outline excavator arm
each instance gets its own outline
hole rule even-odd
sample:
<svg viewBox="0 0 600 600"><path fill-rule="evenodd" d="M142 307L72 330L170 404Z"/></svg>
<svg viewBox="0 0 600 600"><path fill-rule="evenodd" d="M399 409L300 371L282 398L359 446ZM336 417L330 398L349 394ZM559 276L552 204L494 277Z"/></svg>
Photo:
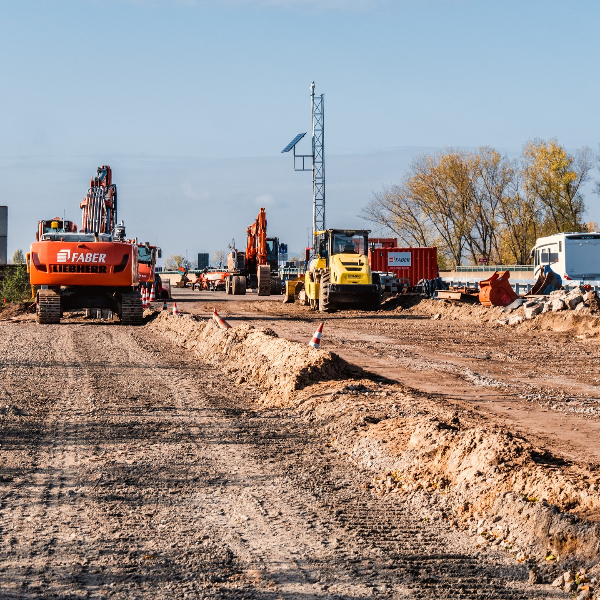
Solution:
<svg viewBox="0 0 600 600"><path fill-rule="evenodd" d="M80 204L80 208L83 210L82 219L82 232L87 233L100 233L113 234L115 229L117 217L117 191L116 184L112 184L112 172L109 166L105 165L98 168L96 176L91 178L90 185L87 195Z"/></svg>
<svg viewBox="0 0 600 600"><path fill-rule="evenodd" d="M265 208L260 208L260 211L254 223L246 229L247 236L246 259L246 263L254 268L267 264L267 224Z"/></svg>

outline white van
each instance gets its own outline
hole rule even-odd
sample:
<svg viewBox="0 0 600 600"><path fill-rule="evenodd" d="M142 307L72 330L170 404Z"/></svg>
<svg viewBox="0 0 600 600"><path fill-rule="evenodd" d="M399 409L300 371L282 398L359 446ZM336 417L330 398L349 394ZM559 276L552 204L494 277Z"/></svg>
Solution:
<svg viewBox="0 0 600 600"><path fill-rule="evenodd" d="M590 233L560 233L537 239L536 244L532 251L532 255L534 259L534 275L536 279L547 265L564 280L593 281L600 280L600 232Z"/></svg>

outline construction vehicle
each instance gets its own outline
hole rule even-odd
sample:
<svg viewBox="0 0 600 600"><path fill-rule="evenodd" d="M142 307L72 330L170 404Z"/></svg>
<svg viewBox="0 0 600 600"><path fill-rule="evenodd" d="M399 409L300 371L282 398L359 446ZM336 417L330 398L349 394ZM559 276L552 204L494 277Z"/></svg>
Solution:
<svg viewBox="0 0 600 600"><path fill-rule="evenodd" d="M210 270L206 267L202 272L197 274L197 279L192 284L192 290L196 289L200 291L204 290L217 291L224 291L226 288L226 281L230 273L219 270Z"/></svg>
<svg viewBox="0 0 600 600"><path fill-rule="evenodd" d="M91 309L104 316L110 312L117 314L122 324L136 324L142 322L143 314L141 293L135 289L139 284L138 247L133 241L125 239L125 227L123 223L117 224L117 187L112 181L112 172L109 166L101 166L91 181L87 195L80 204L82 211L82 227L79 232L73 222L61 219L39 222L36 239L27 255L27 268L36 299L38 323L59 323L64 310Z"/></svg>
<svg viewBox="0 0 600 600"><path fill-rule="evenodd" d="M147 242L143 243L137 243L138 251L139 279L140 287L145 287L149 289L154 286L155 297L159 298L163 297L163 291L161 278L156 271L156 264L157 258L161 258L162 254L161 248Z"/></svg>
<svg viewBox="0 0 600 600"><path fill-rule="evenodd" d="M180 280L176 282L176 288L186 288L190 280L188 276L189 272L188 264L183 264L177 268L177 271L181 273Z"/></svg>
<svg viewBox="0 0 600 600"><path fill-rule="evenodd" d="M375 310L379 308L381 300L381 290L377 274L371 272L368 260L368 230L327 229L329 230L315 232L315 246L305 274L304 285L304 297L312 308L317 308L322 312L329 312L336 309L352 307Z"/></svg>
<svg viewBox="0 0 600 600"><path fill-rule="evenodd" d="M234 240L231 246L232 251L228 255L228 270L229 276L226 280L226 294L244 295L247 289L258 289L258 295L262 296L283 293L282 280L278 273L279 261L279 251L287 252L286 244L280 244L278 238L267 238L267 224L265 208L261 208L255 222L246 229L247 241L245 252L237 251Z"/></svg>

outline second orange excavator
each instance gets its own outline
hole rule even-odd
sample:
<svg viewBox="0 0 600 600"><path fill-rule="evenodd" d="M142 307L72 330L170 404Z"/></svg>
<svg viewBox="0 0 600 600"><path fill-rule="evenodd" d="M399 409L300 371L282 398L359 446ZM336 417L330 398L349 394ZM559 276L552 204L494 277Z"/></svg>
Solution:
<svg viewBox="0 0 600 600"><path fill-rule="evenodd" d="M258 289L258 295L283 294L282 281L278 274L279 252L287 252L286 244L280 244L278 238L267 238L267 224L265 207L261 209L254 223L246 229L247 241L245 252L239 251L232 245L231 251L228 255L228 276L225 281L227 294L244 295L247 289Z"/></svg>

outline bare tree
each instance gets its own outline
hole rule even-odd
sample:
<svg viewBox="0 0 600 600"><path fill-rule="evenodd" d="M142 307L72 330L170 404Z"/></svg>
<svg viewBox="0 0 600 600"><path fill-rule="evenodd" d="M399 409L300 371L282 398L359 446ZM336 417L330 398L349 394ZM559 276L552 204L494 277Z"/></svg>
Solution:
<svg viewBox="0 0 600 600"><path fill-rule="evenodd" d="M212 263L214 267L221 268L227 263L227 253L223 250L217 250L214 254Z"/></svg>
<svg viewBox="0 0 600 600"><path fill-rule="evenodd" d="M12 263L15 264L24 264L25 262L25 257L23 251L20 249L16 249L12 257Z"/></svg>
<svg viewBox="0 0 600 600"><path fill-rule="evenodd" d="M580 186L588 180L592 162L591 152L587 147L570 156L554 139L547 143L537 140L526 144L522 158L512 162L493 148L484 147L471 151L450 148L436 154L418 156L412 163L402 182L374 195L371 201L363 211L362 216L396 235L406 245L437 245L441 263L460 265L465 258L476 264L481 259L499 263L507 262L522 264L528 261L530 249L538 236L562 231L586 229L582 219L585 208Z"/></svg>

